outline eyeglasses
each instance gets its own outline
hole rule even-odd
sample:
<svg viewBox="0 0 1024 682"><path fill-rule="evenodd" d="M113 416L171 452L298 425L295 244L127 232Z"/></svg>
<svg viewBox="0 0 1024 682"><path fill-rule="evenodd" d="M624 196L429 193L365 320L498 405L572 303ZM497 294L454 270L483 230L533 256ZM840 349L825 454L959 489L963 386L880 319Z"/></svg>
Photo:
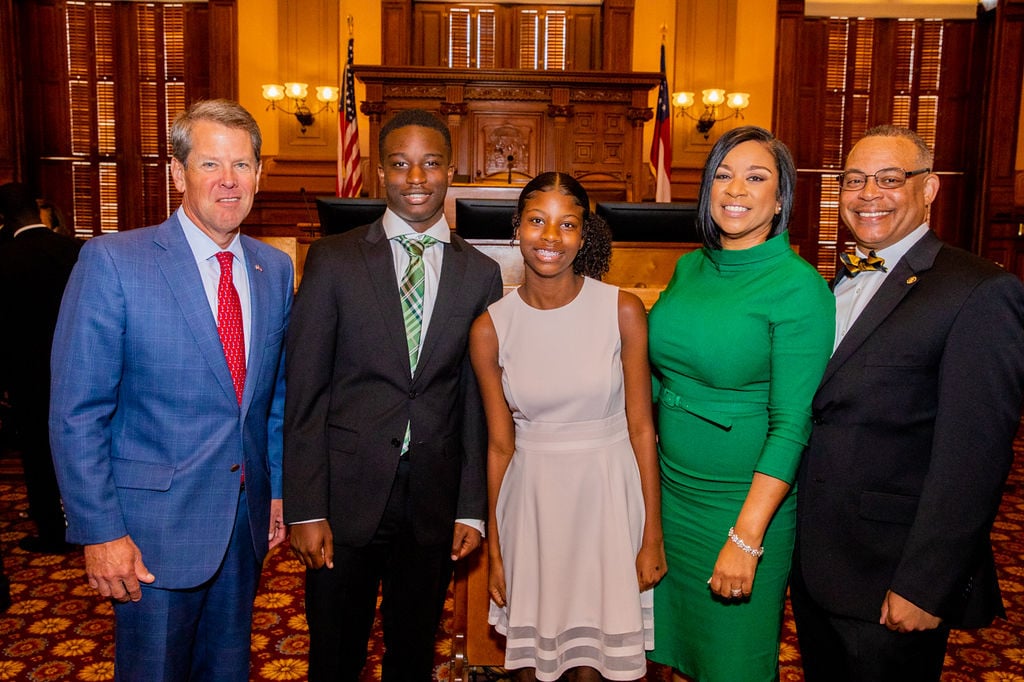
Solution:
<svg viewBox="0 0 1024 682"><path fill-rule="evenodd" d="M866 186L868 178L874 178L878 189L896 189L904 186L907 180L914 176L931 172L931 168L926 168L910 171L899 168L887 168L870 175L858 172L846 172L836 175L835 179L839 184L842 191L857 191L862 189Z"/></svg>

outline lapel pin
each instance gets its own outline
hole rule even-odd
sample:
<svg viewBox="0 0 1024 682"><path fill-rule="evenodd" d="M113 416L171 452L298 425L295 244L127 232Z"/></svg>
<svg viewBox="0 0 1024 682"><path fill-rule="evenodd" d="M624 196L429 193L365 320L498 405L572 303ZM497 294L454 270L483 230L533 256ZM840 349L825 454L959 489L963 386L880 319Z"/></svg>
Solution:
<svg viewBox="0 0 1024 682"><path fill-rule="evenodd" d="M906 285L911 285L915 283L918 279L919 278L915 275L911 275L913 276L908 277L906 281Z"/></svg>
<svg viewBox="0 0 1024 682"><path fill-rule="evenodd" d="M256 265L254 267L256 271L262 272L263 270L260 264L254 264Z"/></svg>

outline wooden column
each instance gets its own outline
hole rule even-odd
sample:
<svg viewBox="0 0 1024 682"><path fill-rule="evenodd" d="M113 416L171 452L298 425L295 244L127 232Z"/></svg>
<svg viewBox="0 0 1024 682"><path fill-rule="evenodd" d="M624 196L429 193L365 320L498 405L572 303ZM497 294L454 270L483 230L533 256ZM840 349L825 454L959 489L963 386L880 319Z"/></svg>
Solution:
<svg viewBox="0 0 1024 682"><path fill-rule="evenodd" d="M15 11L11 0L0 0L0 26L9 27L0 41L0 184L22 179L22 156L23 152L20 133L22 129L21 92L21 80L17 58L20 33L17 29Z"/></svg>
<svg viewBox="0 0 1024 682"><path fill-rule="evenodd" d="M986 89L987 97L983 105L984 135L980 150L982 177L980 192L980 225L974 245L978 251L1024 278L1024 172L1017 171L1016 146L1020 130L1022 82L1024 78L1024 0L1001 0L995 12L994 46L986 70L988 81Z"/></svg>

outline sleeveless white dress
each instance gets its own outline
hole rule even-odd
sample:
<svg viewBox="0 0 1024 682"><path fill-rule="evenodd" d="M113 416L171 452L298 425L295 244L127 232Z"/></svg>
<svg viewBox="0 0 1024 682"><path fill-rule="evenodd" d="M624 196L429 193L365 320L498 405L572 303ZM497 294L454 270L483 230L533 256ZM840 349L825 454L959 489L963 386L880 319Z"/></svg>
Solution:
<svg viewBox="0 0 1024 682"><path fill-rule="evenodd" d="M515 421L515 451L501 485L496 512L507 590L507 607L490 603L489 622L507 637L506 668L535 667L538 681L555 681L569 668L589 665L611 680L635 680L646 673L645 649L653 648L652 590L640 593L634 563L642 541L644 508L638 468L627 432L618 322L618 288L587 278L578 296L565 307L541 311L525 304L516 290L488 308L497 332L504 393Z"/></svg>

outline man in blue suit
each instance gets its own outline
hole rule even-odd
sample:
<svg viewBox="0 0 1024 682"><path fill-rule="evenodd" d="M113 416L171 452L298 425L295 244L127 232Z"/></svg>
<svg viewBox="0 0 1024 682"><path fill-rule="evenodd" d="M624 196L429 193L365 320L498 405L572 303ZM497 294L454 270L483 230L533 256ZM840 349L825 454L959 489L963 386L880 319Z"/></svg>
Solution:
<svg viewBox="0 0 1024 682"><path fill-rule="evenodd" d="M53 347L50 429L54 460L68 519L68 541L84 545L88 584L115 601L115 675L118 680L248 680L252 604L264 555L283 539L281 487L284 340L293 289L293 266L283 253L239 234L239 226L250 210L260 177L261 132L250 114L233 101L214 100L197 103L176 119L170 131L173 181L182 195L181 207L161 225L91 239L83 249L63 299Z"/></svg>

